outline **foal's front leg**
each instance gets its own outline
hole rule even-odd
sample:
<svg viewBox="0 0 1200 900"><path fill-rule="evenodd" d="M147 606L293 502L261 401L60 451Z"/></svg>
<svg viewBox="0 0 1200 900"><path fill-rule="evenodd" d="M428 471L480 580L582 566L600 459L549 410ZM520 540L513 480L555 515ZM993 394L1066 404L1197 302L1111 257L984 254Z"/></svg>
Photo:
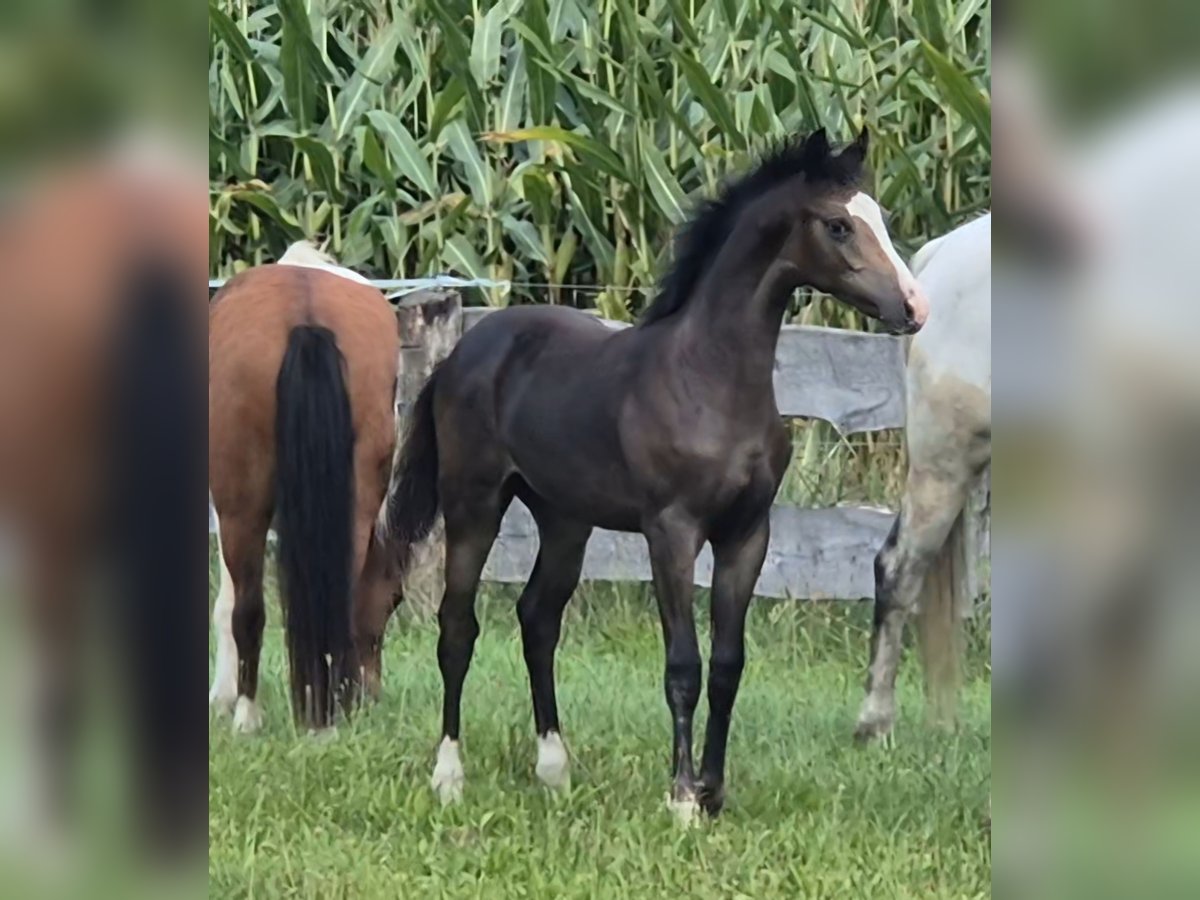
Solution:
<svg viewBox="0 0 1200 900"><path fill-rule="evenodd" d="M724 803L724 781L726 749L731 718L745 661L744 640L746 613L762 567L769 541L769 519L765 518L749 532L735 539L714 542L714 573L711 600L712 644L708 685L709 714L701 773L700 803L710 815L717 815Z"/></svg>
<svg viewBox="0 0 1200 900"><path fill-rule="evenodd" d="M539 528L540 546L533 572L518 602L518 614L522 630L524 656L529 674L538 746L535 772L540 781L552 790L569 787L569 764L562 738L557 708L554 675L554 658L560 634L564 610L579 581L591 527L554 514L548 510L538 509L535 513Z"/></svg>
<svg viewBox="0 0 1200 900"><path fill-rule="evenodd" d="M644 526L649 548L655 589L664 636L666 659L664 680L666 697L673 718L673 787L667 805L685 825L693 819L698 807L692 748L694 712L699 699L702 671L693 613L694 563L702 540L698 525L688 517L668 510Z"/></svg>

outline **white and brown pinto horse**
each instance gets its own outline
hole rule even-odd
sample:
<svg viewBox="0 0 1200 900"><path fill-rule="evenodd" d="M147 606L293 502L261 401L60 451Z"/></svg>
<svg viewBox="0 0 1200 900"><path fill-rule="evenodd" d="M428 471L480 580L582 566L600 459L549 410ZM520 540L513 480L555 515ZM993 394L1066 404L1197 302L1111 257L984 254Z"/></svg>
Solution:
<svg viewBox="0 0 1200 900"><path fill-rule="evenodd" d="M220 711L233 710L235 731L253 732L263 724L256 691L265 615L262 581L267 533L273 522L276 529L293 710L299 723L318 730L331 724L339 701L348 710L362 684L372 696L379 692L381 636L395 604L397 582L377 523L391 472L396 434L395 401L399 343L396 317L384 296L364 279L303 242L290 247L278 264L253 267L230 280L214 299L210 317L209 400L209 485L217 522L221 583L213 614L217 653L210 703Z"/></svg>
<svg viewBox="0 0 1200 900"><path fill-rule="evenodd" d="M962 622L957 591L963 582L951 575L963 551L963 512L973 485L991 458L991 217L990 212L923 246L913 258L912 269L934 310L923 329L912 339L906 373L908 469L900 512L875 562L876 598L867 691L857 723L855 737L864 740L890 732L895 718L894 692L904 623L909 615L916 612L928 696L942 716L948 713L957 685Z"/></svg>

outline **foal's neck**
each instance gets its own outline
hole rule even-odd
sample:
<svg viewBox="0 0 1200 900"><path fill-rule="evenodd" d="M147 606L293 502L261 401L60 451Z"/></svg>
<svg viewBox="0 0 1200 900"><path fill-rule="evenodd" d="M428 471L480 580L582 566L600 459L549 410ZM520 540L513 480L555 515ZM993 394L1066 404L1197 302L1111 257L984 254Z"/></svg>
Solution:
<svg viewBox="0 0 1200 900"><path fill-rule="evenodd" d="M779 260L784 238L764 240L762 234L743 232L730 238L697 288L697 295L682 315L684 327L702 355L721 364L725 377L758 384L771 384L777 343L788 301L798 285L796 267Z"/></svg>

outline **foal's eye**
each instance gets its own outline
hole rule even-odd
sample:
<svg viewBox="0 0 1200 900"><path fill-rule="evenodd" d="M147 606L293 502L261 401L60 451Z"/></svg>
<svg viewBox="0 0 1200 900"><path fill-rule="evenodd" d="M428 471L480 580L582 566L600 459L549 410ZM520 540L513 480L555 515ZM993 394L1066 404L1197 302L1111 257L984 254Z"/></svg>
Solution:
<svg viewBox="0 0 1200 900"><path fill-rule="evenodd" d="M825 223L831 237L837 241L843 241L849 238L852 232L852 227L848 221L844 219L839 218L829 220Z"/></svg>

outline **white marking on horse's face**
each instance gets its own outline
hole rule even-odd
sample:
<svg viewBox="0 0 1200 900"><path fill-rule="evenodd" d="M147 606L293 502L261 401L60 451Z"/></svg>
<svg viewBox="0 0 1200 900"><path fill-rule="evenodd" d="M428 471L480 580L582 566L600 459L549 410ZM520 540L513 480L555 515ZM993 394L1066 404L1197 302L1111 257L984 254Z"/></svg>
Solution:
<svg viewBox="0 0 1200 900"><path fill-rule="evenodd" d="M445 736L439 746L434 770L430 784L444 806L461 800L465 778L463 767L460 759L458 742Z"/></svg>
<svg viewBox="0 0 1200 900"><path fill-rule="evenodd" d="M556 790L569 787L569 758L564 744L558 732L550 731L544 736L539 736L537 740L537 761L535 771L539 780L549 788Z"/></svg>
<svg viewBox="0 0 1200 900"><path fill-rule="evenodd" d="M878 243L885 256L894 268L895 276L911 312L911 316L918 326L923 325L928 316L929 306L925 293L907 266L897 252L887 231L880 208L875 200L865 193L859 191L845 205L848 214L861 220L867 227Z"/></svg>
<svg viewBox="0 0 1200 900"><path fill-rule="evenodd" d="M214 511L213 515L217 531L217 546L220 571L220 589L213 608L212 618L216 644L216 658L214 676L209 696L209 702L218 712L225 714L231 712L237 699L237 647L232 631L232 618L235 600L234 584L223 554L220 538L220 528L219 519Z"/></svg>

